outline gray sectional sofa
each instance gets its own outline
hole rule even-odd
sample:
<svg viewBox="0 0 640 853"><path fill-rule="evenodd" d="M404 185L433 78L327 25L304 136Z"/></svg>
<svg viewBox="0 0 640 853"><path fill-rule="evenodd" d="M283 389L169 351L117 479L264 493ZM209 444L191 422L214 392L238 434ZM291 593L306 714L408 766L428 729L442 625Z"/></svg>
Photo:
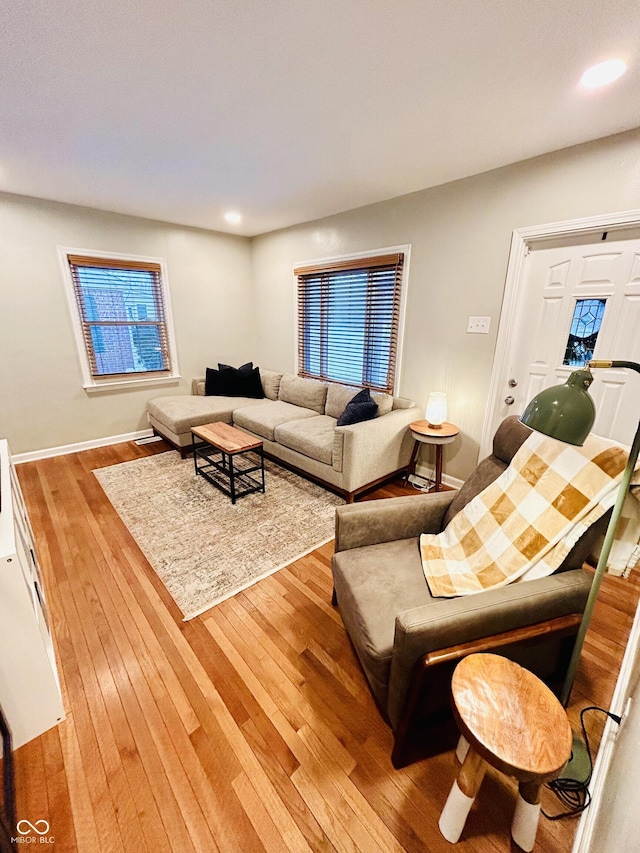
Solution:
<svg viewBox="0 0 640 853"><path fill-rule="evenodd" d="M192 450L191 427L217 421L231 424L262 439L266 454L294 470L322 483L352 501L357 494L389 478L408 465L413 444L408 424L421 418L424 412L410 400L374 392L372 396L378 406L378 414L373 420L337 427L337 419L359 389L261 369L260 376L265 397L261 399L220 396L205 396L205 379L193 380L191 395L175 395L152 399L147 406L148 420L155 433L166 439L184 455Z"/></svg>

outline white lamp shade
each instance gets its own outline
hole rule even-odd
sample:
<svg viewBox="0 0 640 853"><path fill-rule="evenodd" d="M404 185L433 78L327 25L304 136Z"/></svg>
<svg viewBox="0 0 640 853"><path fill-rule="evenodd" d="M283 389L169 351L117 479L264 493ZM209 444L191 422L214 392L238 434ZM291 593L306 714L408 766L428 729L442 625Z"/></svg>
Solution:
<svg viewBox="0 0 640 853"><path fill-rule="evenodd" d="M440 426L447 420L447 395L443 392L430 392L426 409L425 417L431 426Z"/></svg>

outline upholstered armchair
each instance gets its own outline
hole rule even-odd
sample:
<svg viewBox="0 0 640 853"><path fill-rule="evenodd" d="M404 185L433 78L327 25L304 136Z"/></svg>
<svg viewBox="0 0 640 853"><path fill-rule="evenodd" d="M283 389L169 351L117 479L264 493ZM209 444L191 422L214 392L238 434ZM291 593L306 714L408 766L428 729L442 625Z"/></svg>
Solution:
<svg viewBox="0 0 640 853"><path fill-rule="evenodd" d="M362 502L338 508L336 518L336 543L332 566L334 582L334 603L338 604L343 621L379 709L394 732L393 764L399 768L408 762L418 732L434 732L429 751L442 748L437 726L448 717L450 675L456 663L468 653L490 650L504 655L530 669L558 692L561 686L592 581L592 573L581 568L600 530L606 526L606 517L588 529L555 573L547 577L512 584L473 595L446 599L432 597L423 573L418 544L420 533L439 533L468 501L500 475L531 431L512 416L504 421L495 434L492 455L481 462L460 490Z"/></svg>

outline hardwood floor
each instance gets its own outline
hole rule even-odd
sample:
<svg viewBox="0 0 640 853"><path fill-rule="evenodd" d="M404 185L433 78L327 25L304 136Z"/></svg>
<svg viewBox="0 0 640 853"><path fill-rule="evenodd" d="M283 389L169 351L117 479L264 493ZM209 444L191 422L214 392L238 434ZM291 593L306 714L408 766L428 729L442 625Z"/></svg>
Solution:
<svg viewBox="0 0 640 853"><path fill-rule="evenodd" d="M19 465L18 470L38 543L53 620L57 655L67 717L65 722L16 751L18 819L48 820L56 851L158 851L244 853L302 851L412 851L451 851L436 825L456 771L451 751L395 771L390 762L392 736L376 709L344 631L338 611L331 606L330 543L186 624L102 491L91 470L168 449L162 443L140 446L130 443ZM569 713L574 727L581 706L609 702L638 597L638 579L605 579L581 663ZM457 850L461 853L493 853L512 850L509 831L516 786L492 771L485 781ZM576 820L550 822L542 818L536 849L544 853L570 850ZM368 497L392 496L415 490L396 483ZM557 812L555 799L545 791L542 807ZM597 719L592 726L597 736L603 722Z"/></svg>

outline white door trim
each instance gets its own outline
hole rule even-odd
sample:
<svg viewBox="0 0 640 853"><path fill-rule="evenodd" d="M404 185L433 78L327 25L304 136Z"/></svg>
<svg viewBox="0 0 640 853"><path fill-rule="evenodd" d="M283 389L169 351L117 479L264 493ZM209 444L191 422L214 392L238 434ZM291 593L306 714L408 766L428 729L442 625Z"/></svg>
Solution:
<svg viewBox="0 0 640 853"><path fill-rule="evenodd" d="M493 365L478 458L482 459L491 453L493 416L499 396L504 393L503 379L511 326L514 319L522 285L522 270L523 262L533 244L551 237L558 237L594 234L604 230L612 232L630 227L640 226L640 209L637 209L517 229L513 232L512 237Z"/></svg>

